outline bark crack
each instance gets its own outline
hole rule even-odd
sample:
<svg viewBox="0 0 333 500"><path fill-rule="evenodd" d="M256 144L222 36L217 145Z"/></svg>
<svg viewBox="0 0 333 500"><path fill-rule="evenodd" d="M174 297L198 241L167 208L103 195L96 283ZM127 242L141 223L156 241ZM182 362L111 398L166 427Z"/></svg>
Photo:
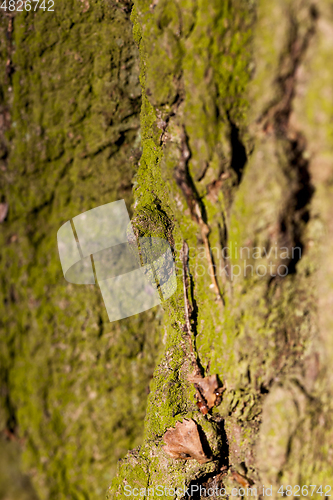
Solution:
<svg viewBox="0 0 333 500"><path fill-rule="evenodd" d="M207 217L204 205L201 200L189 172L188 163L191 157L191 153L189 148L187 135L184 126L183 130L182 141L182 150L181 159L174 171L174 176L177 184L181 189L189 207L192 219L199 225L202 239L204 244L206 256L208 264L210 277L212 282L212 287L221 306L222 310L224 309L224 302L216 279L214 263L208 237L209 237L210 229L207 223Z"/></svg>
<svg viewBox="0 0 333 500"><path fill-rule="evenodd" d="M280 98L265 111L259 122L265 134L274 134L276 138L283 141L283 148L288 161L288 166L285 170L285 174L290 180L290 191L279 218L279 233L281 246L300 248L300 252L295 252L289 260L283 263L288 267L288 274L295 274L297 264L301 257L304 246L304 229L310 218L309 205L314 192L309 171L309 161L305 154L307 144L305 136L299 131L294 129L290 123L290 118L297 80L297 71L302 63L310 43L315 34L318 15L316 8L312 5L309 10L309 26L304 35L299 35L300 27L294 16L290 14L290 36L287 49L280 57L280 73L276 81L279 90ZM278 278L271 276L270 283Z"/></svg>

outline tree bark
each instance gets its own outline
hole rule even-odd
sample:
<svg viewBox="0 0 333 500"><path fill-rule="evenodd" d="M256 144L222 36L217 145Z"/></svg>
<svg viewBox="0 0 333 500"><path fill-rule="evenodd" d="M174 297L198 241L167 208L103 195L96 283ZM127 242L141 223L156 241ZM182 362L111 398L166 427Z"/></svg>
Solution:
<svg viewBox="0 0 333 500"><path fill-rule="evenodd" d="M224 489L226 495L237 496L232 488L253 487L257 498L263 497L263 486L272 488L272 498L280 498L289 484L296 495L295 485L317 485L312 498L323 497L333 476L332 375L333 344L331 310L333 301L332 150L332 84L333 16L329 1L291 0L272 1L134 0L134 7L127 2L58 0L53 17L41 12L1 17L1 201L10 208L1 226L1 402L0 420L4 435L23 450L23 467L41 498L100 498L114 475L107 498L134 498L133 487L148 499L162 489L162 498L205 498L195 489L177 495L164 490L196 487ZM167 238L173 250L177 271L177 292L159 309L110 325L97 289L64 283L56 247L56 233L61 224L82 212L120 198L133 205L132 222L137 235ZM210 461L174 460L165 451L164 433L186 419L195 421ZM216 374L225 387L221 404L204 415L195 403L194 358L203 377ZM189 308L184 300L183 263L184 240L189 247L186 290ZM147 406L146 392L155 365Z"/></svg>
<svg viewBox="0 0 333 500"><path fill-rule="evenodd" d="M1 139L0 202L8 205L8 214L0 226L1 277L0 324L1 331L0 350L0 431L9 444L3 451L11 465L1 478L0 498L20 498L28 495L26 479L20 477L18 462L10 458L18 447L22 452L22 470L29 475L40 498L59 499L103 498L116 469L117 460L141 442L147 393L159 345L156 311L110 324L98 287L69 284L63 277L57 246L57 232L63 223L87 210L123 198L131 212L133 178L140 149L139 115L141 99L138 52L133 39L130 18L131 6L126 2L56 0L53 13L41 10L12 14L1 9Z"/></svg>
<svg viewBox="0 0 333 500"><path fill-rule="evenodd" d="M117 475L109 490L109 498L125 498L133 488L150 498L161 486L165 499L175 489L195 485L224 488L227 495L232 495L232 488L253 485L257 497L265 496L261 487L272 487L272 498L282 497L280 487L303 485L323 485L312 494L319 498L332 478L332 377L330 368L333 354L330 306L332 299L332 235L331 212L332 148L330 132L332 72L328 59L333 47L332 14L327 2L294 1L270 2L170 0L158 1L135 0L133 13L134 35L140 51L142 98L141 122L143 151L137 176L135 218L140 219L140 211L166 214L173 229L174 248L178 271L178 287L176 295L164 305L164 354L155 371L147 408L144 443L120 462ZM192 369L190 348L184 331L185 317L181 272L181 251L184 239L189 245L190 292L192 305L191 325L195 339L196 354L204 375L217 374L226 386L221 405L205 416L196 409L193 386L189 381ZM163 434L184 418L194 419L206 436L213 460L205 464L171 458L163 448ZM177 498L205 498L195 492L179 493Z"/></svg>

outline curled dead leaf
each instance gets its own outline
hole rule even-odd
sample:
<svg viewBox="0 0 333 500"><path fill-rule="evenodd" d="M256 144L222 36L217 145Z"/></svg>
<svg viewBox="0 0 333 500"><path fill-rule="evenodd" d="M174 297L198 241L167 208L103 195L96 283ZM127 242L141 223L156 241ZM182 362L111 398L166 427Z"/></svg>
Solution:
<svg viewBox="0 0 333 500"><path fill-rule="evenodd" d="M164 435L163 439L166 444L163 448L168 455L175 459L180 459L184 460L195 459L201 464L205 463L211 460L204 452L197 425L194 420L183 419L183 422L176 422L175 428L169 428Z"/></svg>
<svg viewBox="0 0 333 500"><path fill-rule="evenodd" d="M225 389L225 387L220 387L218 379L216 374L204 378L200 376L193 376L189 378L189 381L193 383L196 390L197 405L200 411L205 415L212 407L217 406L221 403L221 395Z"/></svg>

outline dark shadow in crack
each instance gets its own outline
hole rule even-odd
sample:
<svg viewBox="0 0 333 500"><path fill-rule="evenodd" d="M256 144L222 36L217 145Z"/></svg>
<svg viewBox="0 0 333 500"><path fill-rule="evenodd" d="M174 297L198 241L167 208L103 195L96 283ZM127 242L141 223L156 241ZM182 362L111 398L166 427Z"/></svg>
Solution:
<svg viewBox="0 0 333 500"><path fill-rule="evenodd" d="M239 185L242 179L244 168L247 162L247 155L245 147L242 141L241 141L239 128L236 125L232 120L230 116L229 112L227 112L227 116L230 127L230 139L232 154L230 168L236 173L237 177L237 185Z"/></svg>

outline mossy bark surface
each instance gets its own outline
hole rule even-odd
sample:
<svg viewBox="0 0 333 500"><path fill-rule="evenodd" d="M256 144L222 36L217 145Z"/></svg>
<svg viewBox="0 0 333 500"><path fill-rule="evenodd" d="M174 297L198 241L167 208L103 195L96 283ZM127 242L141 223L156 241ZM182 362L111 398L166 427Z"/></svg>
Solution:
<svg viewBox="0 0 333 500"><path fill-rule="evenodd" d="M178 272L178 291L164 306L164 352L155 371L147 406L144 444L120 462L117 475L109 489L109 498L125 498L134 487L149 499L158 486L172 489L163 498L189 498L172 490L193 484L225 486L226 495L241 485L234 481L234 472L245 475L262 496L262 485L271 485L274 499L281 485L329 485L332 478L331 360L333 355L329 303L332 297L332 279L329 255L332 244L331 211L331 112L332 72L326 59L332 48L332 13L328 3L300 1L267 2L171 0L157 1L135 0L132 16L135 37L140 53L142 98L141 121L143 150L134 190L136 219L149 209L156 219L160 213L169 218ZM182 282L181 249L185 238L190 250L192 325L198 359L205 375L217 373L226 386L221 405L206 418L196 409L193 386L187 381L192 369L190 351L183 327L185 322ZM205 433L214 459L203 466L194 461L173 460L162 449L164 432L184 418L193 418ZM215 281L211 274L212 264L216 272Z"/></svg>
<svg viewBox="0 0 333 500"><path fill-rule="evenodd" d="M107 498L129 498L124 487L141 489L142 497L153 498L152 488L177 489L194 485L223 487L228 495L241 485L233 480L235 471L247 477L262 496L262 485L271 486L273 499L281 485L330 485L333 477L332 376L333 345L331 307L333 302L332 149L332 87L333 13L329 2L302 0L267 1L135 0L133 4L105 1L59 2L52 21L42 13L1 19L1 53L10 64L2 64L1 121L2 200L9 203L9 214L1 226L1 274L3 298L1 303L2 429L23 447L23 465L42 498L100 498L114 475ZM173 248L179 284L174 296L156 310L109 325L98 289L69 285L63 280L56 247L56 231L64 221L86 210L119 198L125 198L137 236L165 237ZM192 308L191 323L197 357L204 375L217 374L226 387L221 404L205 417L195 405L194 388L188 379L193 369L185 324L181 253L184 239L189 245L189 295ZM205 464L171 459L163 449L163 433L184 417L194 419L206 437L213 460ZM160 498L190 498L186 495L164 493ZM155 365L147 406L146 391ZM132 166L141 154L137 168Z"/></svg>
<svg viewBox="0 0 333 500"><path fill-rule="evenodd" d="M63 277L57 246L57 232L63 223L89 209L123 198L131 212L132 185L136 159L141 154L139 116L141 98L138 51L133 39L130 17L131 6L127 2L81 1L57 0L54 12L30 12L13 15L1 15L1 110L2 114L1 171L1 201L9 205L8 215L0 226L1 278L0 322L1 332L1 400L0 427L4 437L13 447L12 456L19 445L22 452L22 470L28 473L40 498L59 499L92 499L103 498L116 469L117 460L141 442L147 394L159 346L158 309L110 324L98 286L68 284ZM20 498L16 489L3 492L2 498ZM11 483L9 474L4 482Z"/></svg>

